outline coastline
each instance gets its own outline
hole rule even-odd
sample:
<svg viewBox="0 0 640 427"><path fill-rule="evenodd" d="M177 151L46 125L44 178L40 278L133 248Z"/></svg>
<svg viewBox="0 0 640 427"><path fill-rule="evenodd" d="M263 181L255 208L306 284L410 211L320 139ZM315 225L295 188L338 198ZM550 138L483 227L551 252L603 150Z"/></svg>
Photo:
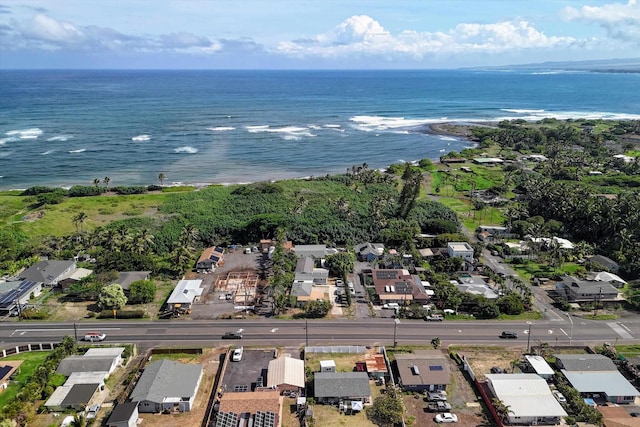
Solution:
<svg viewBox="0 0 640 427"><path fill-rule="evenodd" d="M471 128L475 126L486 126L485 124L448 122L439 122L426 125L419 129L418 132L426 134L448 136L463 139L476 145ZM215 182L193 181L195 182L179 181L173 181L170 183L162 186L168 188L175 187L192 187L197 190L213 186L246 185L261 181L248 181L231 182L227 181ZM290 179L297 180L302 180L309 179L310 175L294 177L266 179L262 181L274 182ZM16 188L0 189L0 193L19 191L24 191L29 187L24 188ZM75 185L85 185L87 184L77 183L79 184L50 186L52 188L61 188L68 189ZM155 182L150 184L123 184L123 186L141 186L156 185ZM429 159L434 163L440 163L438 158ZM385 171L390 164L378 169ZM115 193L108 193L109 196Z"/></svg>

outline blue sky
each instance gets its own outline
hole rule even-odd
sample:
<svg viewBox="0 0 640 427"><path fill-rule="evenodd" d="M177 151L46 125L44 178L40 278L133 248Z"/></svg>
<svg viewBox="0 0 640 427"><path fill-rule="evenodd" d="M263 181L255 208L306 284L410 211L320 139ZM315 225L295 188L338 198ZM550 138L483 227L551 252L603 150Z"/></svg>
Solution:
<svg viewBox="0 0 640 427"><path fill-rule="evenodd" d="M640 0L370 0L366 1L342 0L0 0L0 68L101 68L256 69L447 68L503 65L555 61L640 57Z"/></svg>

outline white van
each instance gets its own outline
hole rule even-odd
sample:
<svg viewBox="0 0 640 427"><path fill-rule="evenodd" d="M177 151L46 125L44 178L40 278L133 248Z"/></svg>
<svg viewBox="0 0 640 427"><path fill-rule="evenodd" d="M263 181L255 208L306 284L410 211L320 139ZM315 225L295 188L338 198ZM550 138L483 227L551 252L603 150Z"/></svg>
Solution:
<svg viewBox="0 0 640 427"><path fill-rule="evenodd" d="M398 309L400 307L398 303L385 303L383 306L383 308Z"/></svg>
<svg viewBox="0 0 640 427"><path fill-rule="evenodd" d="M243 354L243 347L240 347L235 349L232 355L232 361L236 362L241 361Z"/></svg>

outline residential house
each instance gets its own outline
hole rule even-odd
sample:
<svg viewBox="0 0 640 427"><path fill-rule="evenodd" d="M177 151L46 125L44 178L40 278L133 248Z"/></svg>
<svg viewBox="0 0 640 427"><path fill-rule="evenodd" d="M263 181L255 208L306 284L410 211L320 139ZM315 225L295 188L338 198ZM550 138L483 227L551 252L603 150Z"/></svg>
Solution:
<svg viewBox="0 0 640 427"><path fill-rule="evenodd" d="M447 252L450 257L461 258L470 265L473 265L474 259L474 251L470 244L466 242L449 242L447 245Z"/></svg>
<svg viewBox="0 0 640 427"><path fill-rule="evenodd" d="M82 384L64 385L56 388L44 405L49 411L63 411L66 409L73 409L77 411L82 411L87 407L100 387L98 383L92 384Z"/></svg>
<svg viewBox="0 0 640 427"><path fill-rule="evenodd" d="M367 372L316 372L314 375L314 397L318 403L329 404L335 404L342 400L359 401L365 403L369 403L371 399L371 392L369 378Z"/></svg>
<svg viewBox="0 0 640 427"><path fill-rule="evenodd" d="M624 300L620 290L606 282L582 280L571 276L564 276L562 282L556 283L556 291L569 302L576 303L592 303L596 302L602 304L614 302L618 303Z"/></svg>
<svg viewBox="0 0 640 427"><path fill-rule="evenodd" d="M396 354L396 364L399 376L399 384L402 389L406 391L446 391L447 386L451 383L451 374L448 360L440 351L434 350L416 350L414 353Z"/></svg>
<svg viewBox="0 0 640 427"><path fill-rule="evenodd" d="M132 283L143 280L149 280L151 272L149 271L127 271L123 272L119 272L117 280L114 281L110 284L120 284L122 288L125 292L128 292Z"/></svg>
<svg viewBox="0 0 640 427"><path fill-rule="evenodd" d="M587 275L587 279L593 281L604 282L608 283L617 288L622 288L627 282L614 273L606 272L593 272Z"/></svg>
<svg viewBox="0 0 640 427"><path fill-rule="evenodd" d="M307 302L312 301L327 299L327 286L316 286L308 281L306 282L293 282L290 295L296 299L296 306L300 308L304 307Z"/></svg>
<svg viewBox="0 0 640 427"><path fill-rule="evenodd" d="M535 355L525 355L526 362L534 371L538 375L543 379L548 380L553 377L554 373L553 369L546 361L543 356Z"/></svg>
<svg viewBox="0 0 640 427"><path fill-rule="evenodd" d="M174 289L167 301L167 306L169 310L174 310L179 309L190 310L193 304L199 300L204 289L201 287L203 280L180 280Z"/></svg>
<svg viewBox="0 0 640 427"><path fill-rule="evenodd" d="M58 284L61 288L64 293L71 285L79 283L83 279L87 277L93 273L93 270L88 269L84 268L77 268L67 277L59 281Z"/></svg>
<svg viewBox="0 0 640 427"><path fill-rule="evenodd" d="M338 251L334 248L327 248L326 245L297 245L292 248L294 252L298 258L305 257L310 257L318 261L322 265L323 261L327 255L334 254Z"/></svg>
<svg viewBox="0 0 640 427"><path fill-rule="evenodd" d="M594 255L586 258L589 262L600 266L608 270L613 273L618 273L620 268L618 263L607 257L602 255Z"/></svg>
<svg viewBox="0 0 640 427"><path fill-rule="evenodd" d="M380 303L395 303L408 305L413 303L420 304L426 304L429 298L419 276L410 274L407 270L399 269L373 269L372 274L373 283Z"/></svg>
<svg viewBox="0 0 640 427"><path fill-rule="evenodd" d="M359 261L368 262L372 262L382 257L383 256L385 247L383 243L372 243L366 242L355 246L355 252Z"/></svg>
<svg viewBox="0 0 640 427"><path fill-rule="evenodd" d="M215 427L262 426L277 427L281 426L281 421L280 417L282 402L282 397L279 391L275 390L268 391L246 392L225 392L220 399L218 411L216 419Z"/></svg>
<svg viewBox="0 0 640 427"><path fill-rule="evenodd" d="M553 425L560 424L562 417L568 416L566 412L553 395L546 381L535 373L522 373L518 374L485 374L488 387L495 398L503 402L505 406L509 408L508 416L508 425Z"/></svg>
<svg viewBox="0 0 640 427"><path fill-rule="evenodd" d="M580 393L585 395L600 394L609 402L620 404L633 403L640 393L618 370L614 363L608 357L598 354L556 354L556 364L570 384Z"/></svg>
<svg viewBox="0 0 640 427"><path fill-rule="evenodd" d="M297 260L296 267L294 271L294 282L303 282L310 281L316 285L327 285L329 274L329 270L322 268L315 268L315 260L311 257L302 257Z"/></svg>
<svg viewBox="0 0 640 427"><path fill-rule="evenodd" d="M77 269L76 261L50 260L43 260L31 266L18 275L18 278L23 280L42 283L46 286L57 286L60 281L70 276Z"/></svg>
<svg viewBox="0 0 640 427"><path fill-rule="evenodd" d="M475 275L465 275L456 280L451 281L461 292L483 296L488 299L493 300L497 299L499 296L486 282L483 277Z"/></svg>
<svg viewBox="0 0 640 427"><path fill-rule="evenodd" d="M271 360L268 365L267 374L267 387L276 389L280 391L288 390L298 392L305 388L305 372L304 361L287 356L283 356L276 359Z"/></svg>
<svg viewBox="0 0 640 427"><path fill-rule="evenodd" d="M223 248L216 246L204 249L196 264L196 268L198 272L212 271L219 266L223 264L224 250Z"/></svg>
<svg viewBox="0 0 640 427"><path fill-rule="evenodd" d="M502 159L498 158L486 157L479 157L481 158L476 158L472 159L474 163L484 165L493 165L505 163Z"/></svg>
<svg viewBox="0 0 640 427"><path fill-rule="evenodd" d="M485 241L499 239L504 239L512 237L509 227L500 226L484 225L479 225L476 230L476 234L479 239Z"/></svg>
<svg viewBox="0 0 640 427"><path fill-rule="evenodd" d="M546 249L547 249L553 245L557 245L560 249L569 250L574 249L574 244L570 240L562 238L556 236L552 237L533 237L531 235L526 236L531 243L537 244Z"/></svg>
<svg viewBox="0 0 640 427"><path fill-rule="evenodd" d="M138 402L126 402L117 405L113 410L107 421L107 427L136 427L139 416L138 407Z"/></svg>
<svg viewBox="0 0 640 427"><path fill-rule="evenodd" d="M138 411L142 413L156 413L165 411L178 412L187 412L191 410L202 378L203 368L202 364L185 364L165 359L147 365L129 399L134 402L139 402Z"/></svg>
<svg viewBox="0 0 640 427"><path fill-rule="evenodd" d="M10 382L11 378L18 369L22 362L23 361L2 361L0 364L0 394L6 389Z"/></svg>
<svg viewBox="0 0 640 427"><path fill-rule="evenodd" d="M25 280L20 281L0 282L0 313L7 314L22 308L30 300L32 295L36 297L40 295L42 291L42 282L36 282Z"/></svg>
<svg viewBox="0 0 640 427"><path fill-rule="evenodd" d="M83 355L75 355L69 356L63 359L58 366L57 372L68 377L74 373L91 373L100 372L104 373L103 380L109 375L113 373L122 360L120 356L125 349L121 347L113 348L99 348L91 349ZM103 351L91 352L91 350L113 350L111 351Z"/></svg>

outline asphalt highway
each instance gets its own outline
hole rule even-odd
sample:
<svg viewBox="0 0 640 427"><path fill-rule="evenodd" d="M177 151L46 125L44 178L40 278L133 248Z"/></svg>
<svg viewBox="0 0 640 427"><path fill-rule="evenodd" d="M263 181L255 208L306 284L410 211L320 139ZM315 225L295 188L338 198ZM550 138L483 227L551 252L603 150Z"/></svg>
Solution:
<svg viewBox="0 0 640 427"><path fill-rule="evenodd" d="M556 346L614 343L640 343L640 322L590 321L577 318L566 318L562 320L544 320L527 322L459 321L429 322L413 320L377 319L355 320L274 320L270 319L198 321L185 320L155 321L110 321L65 323L5 322L0 323L0 348L28 343L57 342L65 336L76 336L80 339L88 332L99 332L107 335L105 343L136 343L141 349L157 346L221 346L239 342L221 339L225 332L237 331L243 335L241 342L245 345L297 346L306 345L356 345L373 346L398 344L403 345L429 344L433 338L439 337L443 346L468 344L533 346L543 343ZM518 333L518 339L499 339L501 331L512 331Z"/></svg>

